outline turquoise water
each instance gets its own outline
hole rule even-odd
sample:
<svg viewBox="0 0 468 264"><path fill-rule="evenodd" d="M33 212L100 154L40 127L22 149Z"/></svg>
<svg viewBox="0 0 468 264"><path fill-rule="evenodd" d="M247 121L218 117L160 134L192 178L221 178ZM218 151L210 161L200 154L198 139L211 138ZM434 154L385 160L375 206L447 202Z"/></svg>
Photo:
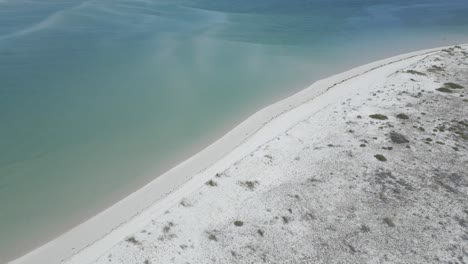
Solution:
<svg viewBox="0 0 468 264"><path fill-rule="evenodd" d="M265 105L298 91L319 78L342 71L354 66L407 51L468 41L468 0L410 0L287 0L34 0L0 0L0 179L0 262L20 255L98 212L189 156Z"/></svg>

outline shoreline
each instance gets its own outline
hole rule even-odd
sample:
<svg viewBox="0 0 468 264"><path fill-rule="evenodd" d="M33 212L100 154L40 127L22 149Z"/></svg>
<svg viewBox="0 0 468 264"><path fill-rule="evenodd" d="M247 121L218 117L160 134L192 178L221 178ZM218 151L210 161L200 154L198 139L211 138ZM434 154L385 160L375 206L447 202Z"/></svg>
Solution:
<svg viewBox="0 0 468 264"><path fill-rule="evenodd" d="M423 56L448 47L440 47L400 55L370 63L318 81L307 88L287 98L266 107L254 114L216 141L190 158L155 179L140 189L134 192L85 222L68 231L55 239L19 258L9 263L58 263L70 260L82 263L92 260L101 255L105 250L123 239L146 223L146 218L158 212L164 212L167 208L176 203L185 195L205 183L205 175L214 175L235 163L266 142L272 139L289 127L302 120L303 115L278 122L279 117L326 92L337 85L377 69L416 57Z"/></svg>

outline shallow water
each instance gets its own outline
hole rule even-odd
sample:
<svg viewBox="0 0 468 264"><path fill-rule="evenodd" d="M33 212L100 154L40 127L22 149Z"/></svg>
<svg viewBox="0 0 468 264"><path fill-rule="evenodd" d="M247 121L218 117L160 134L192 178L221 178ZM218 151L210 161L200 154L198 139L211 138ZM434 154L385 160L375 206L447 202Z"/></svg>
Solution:
<svg viewBox="0 0 468 264"><path fill-rule="evenodd" d="M368 0L358 1L336 0L237 0L80 0L0 0L0 179L0 262L20 255L99 211L195 152L260 108L278 99L304 88L320 77L339 72L360 64L408 51L468 41L468 2L464 0L441 1L437 0Z"/></svg>

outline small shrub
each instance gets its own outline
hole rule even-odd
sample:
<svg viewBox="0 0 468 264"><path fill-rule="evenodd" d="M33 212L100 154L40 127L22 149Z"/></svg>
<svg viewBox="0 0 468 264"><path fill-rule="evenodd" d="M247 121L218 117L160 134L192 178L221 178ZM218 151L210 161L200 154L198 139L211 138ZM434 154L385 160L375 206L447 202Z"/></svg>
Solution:
<svg viewBox="0 0 468 264"><path fill-rule="evenodd" d="M136 245L140 245L141 244L138 240L134 239L136 238L132 236L128 238L125 240L129 243Z"/></svg>
<svg viewBox="0 0 468 264"><path fill-rule="evenodd" d="M393 131L390 133L390 137L391 141L398 144L409 143L409 140L403 135L399 133Z"/></svg>
<svg viewBox="0 0 468 264"><path fill-rule="evenodd" d="M453 93L453 91L451 89L443 87L442 87L435 90L446 93Z"/></svg>
<svg viewBox="0 0 468 264"><path fill-rule="evenodd" d="M434 73L439 71L443 71L445 70L441 67L434 65L429 69L428 70L429 72L433 72Z"/></svg>
<svg viewBox="0 0 468 264"><path fill-rule="evenodd" d="M385 158L386 157L380 154L378 154L374 156L376 159L383 162L387 161L387 159Z"/></svg>
<svg viewBox="0 0 468 264"><path fill-rule="evenodd" d="M312 177L308 179L308 181L313 183L318 182L319 182L321 181L313 177Z"/></svg>
<svg viewBox="0 0 468 264"><path fill-rule="evenodd" d="M187 249L189 247L187 245L183 244L178 246L183 250Z"/></svg>
<svg viewBox="0 0 468 264"><path fill-rule="evenodd" d="M219 186L218 185L215 181L211 180L210 179L207 183L206 181L206 185L213 187Z"/></svg>
<svg viewBox="0 0 468 264"><path fill-rule="evenodd" d="M370 228L367 226L363 224L364 225L361 225L360 229L363 233L367 233L370 232Z"/></svg>
<svg viewBox="0 0 468 264"><path fill-rule="evenodd" d="M353 247L355 246L349 245L347 243L346 247L347 246L352 254L354 254L358 251Z"/></svg>
<svg viewBox="0 0 468 264"><path fill-rule="evenodd" d="M383 218L383 222L388 225L388 226L393 228L394 226L395 228L395 225L392 219L388 217L384 217L386 218Z"/></svg>
<svg viewBox="0 0 468 264"><path fill-rule="evenodd" d="M260 229L258 229L257 232L262 238L264 235L264 231Z"/></svg>
<svg viewBox="0 0 468 264"><path fill-rule="evenodd" d="M426 74L415 70L407 70L406 73L413 74L415 75L426 76Z"/></svg>
<svg viewBox="0 0 468 264"><path fill-rule="evenodd" d="M217 237L213 234L209 234L208 237L209 240L212 241L218 241Z"/></svg>
<svg viewBox="0 0 468 264"><path fill-rule="evenodd" d="M375 114L368 116L373 119L383 120L387 120L388 118L387 116L380 114Z"/></svg>
<svg viewBox="0 0 468 264"><path fill-rule="evenodd" d="M169 233L171 228L170 226L164 226L163 229L164 234L165 233Z"/></svg>
<svg viewBox="0 0 468 264"><path fill-rule="evenodd" d="M240 185L248 189L248 190L253 191L259 183L258 181L246 181L242 182L239 182Z"/></svg>
<svg viewBox="0 0 468 264"><path fill-rule="evenodd" d="M460 85L455 83L449 82L450 83L446 83L443 85L447 88L454 89L463 89L464 87Z"/></svg>
<svg viewBox="0 0 468 264"><path fill-rule="evenodd" d="M405 114L401 113L396 116L396 117L400 119L406 119L404 120L409 119L409 116Z"/></svg>
<svg viewBox="0 0 468 264"><path fill-rule="evenodd" d="M316 219L315 215L311 213L307 213L304 218L305 218L305 219L310 221L311 220L315 220Z"/></svg>
<svg viewBox="0 0 468 264"><path fill-rule="evenodd" d="M185 198L180 201L180 205L184 207L190 207L190 204Z"/></svg>
<svg viewBox="0 0 468 264"><path fill-rule="evenodd" d="M244 222L239 220L238 220L234 222L234 225L238 227L240 227L244 225Z"/></svg>
<svg viewBox="0 0 468 264"><path fill-rule="evenodd" d="M453 55L452 50L453 52L453 48L448 48L450 49L443 49L442 52L445 52L449 54L449 55Z"/></svg>

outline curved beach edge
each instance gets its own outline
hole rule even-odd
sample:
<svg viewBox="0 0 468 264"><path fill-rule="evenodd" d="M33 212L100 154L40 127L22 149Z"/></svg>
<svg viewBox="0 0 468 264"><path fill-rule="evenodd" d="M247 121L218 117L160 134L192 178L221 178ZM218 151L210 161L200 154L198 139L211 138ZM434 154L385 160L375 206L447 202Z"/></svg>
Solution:
<svg viewBox="0 0 468 264"><path fill-rule="evenodd" d="M400 55L370 63L318 81L307 88L287 98L266 107L254 114L218 140L198 153L167 172L161 175L137 191L132 193L112 206L49 242L10 263L14 264L25 263L63 263L69 261L80 263L87 263L96 259L114 245L147 224L154 215L165 211L178 202L187 194L192 192L205 183L207 178L228 168L244 157L306 117L300 114L289 114L290 111L318 97L337 85L383 67L397 64L416 57L422 57L454 45L423 50ZM281 115L281 121L278 120Z"/></svg>

